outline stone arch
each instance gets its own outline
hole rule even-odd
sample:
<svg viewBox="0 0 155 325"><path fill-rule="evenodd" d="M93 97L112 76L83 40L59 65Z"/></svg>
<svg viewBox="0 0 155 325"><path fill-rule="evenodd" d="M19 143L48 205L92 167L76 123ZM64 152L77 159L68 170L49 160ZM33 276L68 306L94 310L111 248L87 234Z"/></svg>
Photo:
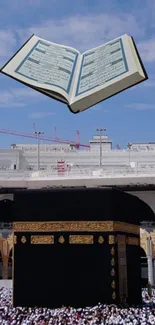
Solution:
<svg viewBox="0 0 155 325"><path fill-rule="evenodd" d="M2 277L3 279L7 279L8 277L8 254L9 252L8 247L8 243L6 238L2 238L1 241L1 245L2 261Z"/></svg>
<svg viewBox="0 0 155 325"><path fill-rule="evenodd" d="M144 252L147 256L147 241L148 233L145 231L146 230L141 228L140 231L140 245L143 250L143 255L142 256L144 257ZM142 250L141 253L142 254Z"/></svg>
<svg viewBox="0 0 155 325"><path fill-rule="evenodd" d="M3 279L8 279L8 277L9 263L11 268L12 268L12 262L10 265L10 261L8 264L10 250L12 249L13 245L12 235L9 235L10 231L11 231L10 226L12 223L12 214L13 198L13 194L12 194L6 193L8 194L0 194L0 228L1 235L0 242L1 262L1 272L0 277L1 275ZM6 229L6 232L2 231L1 230L3 230Z"/></svg>
<svg viewBox="0 0 155 325"><path fill-rule="evenodd" d="M12 234L7 238L0 238L0 279L11 279L12 277L12 260L13 242L13 234Z"/></svg>
<svg viewBox="0 0 155 325"><path fill-rule="evenodd" d="M12 279L12 275L13 259L13 233L9 235L7 239L8 249L8 272L7 270L8 274L8 279Z"/></svg>
<svg viewBox="0 0 155 325"><path fill-rule="evenodd" d="M14 195L10 193L6 193L4 194L0 194L0 201L6 200L13 201L14 199Z"/></svg>
<svg viewBox="0 0 155 325"><path fill-rule="evenodd" d="M154 220L155 218L155 190L140 190L142 191L137 191L125 192L131 195L136 197L148 206L154 215Z"/></svg>
<svg viewBox="0 0 155 325"><path fill-rule="evenodd" d="M146 253L143 247L141 245L140 250L140 256L146 258Z"/></svg>
<svg viewBox="0 0 155 325"><path fill-rule="evenodd" d="M155 220L155 214L153 209L146 200L143 200L143 197L139 196L139 192L133 192L135 191L128 192L130 191L125 191L118 189L115 190L118 192L118 197L120 192L121 196L121 199L118 203L122 210L123 209L125 212L125 209L129 211L126 212L127 218L131 219L130 220L130 222L136 223L140 225L142 221L147 220L145 221ZM135 216L136 214L136 218L135 220ZM129 215L130 212L130 217ZM130 205L131 203L131 207ZM133 208L134 206L134 210Z"/></svg>
<svg viewBox="0 0 155 325"><path fill-rule="evenodd" d="M14 221L12 219L12 213L13 201L12 197L9 196L9 193L8 195L0 194L0 222L2 222L6 223Z"/></svg>
<svg viewBox="0 0 155 325"><path fill-rule="evenodd" d="M137 218L139 221L139 223L143 228L140 229L141 249L140 248L141 254L141 262L143 261L143 263L141 263L142 278L142 284L146 286L149 282L153 287L155 284L155 229L152 229L150 225L151 222L155 222L155 205L153 201L153 198L155 198L155 190L153 194L151 191L139 191L133 192L135 191L131 192L127 192L127 194L135 198L141 205L142 209L142 213Z"/></svg>
<svg viewBox="0 0 155 325"><path fill-rule="evenodd" d="M3 277L3 239L1 236L0 241L0 279L4 278Z"/></svg>
<svg viewBox="0 0 155 325"><path fill-rule="evenodd" d="M7 239L8 245L8 250L9 250L8 254L10 254L10 252L13 248L13 233L9 235Z"/></svg>

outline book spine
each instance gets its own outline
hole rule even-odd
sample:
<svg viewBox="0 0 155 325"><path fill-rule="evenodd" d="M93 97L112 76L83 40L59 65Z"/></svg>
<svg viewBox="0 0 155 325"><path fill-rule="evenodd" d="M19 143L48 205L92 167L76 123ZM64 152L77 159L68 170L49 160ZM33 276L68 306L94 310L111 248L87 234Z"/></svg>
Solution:
<svg viewBox="0 0 155 325"><path fill-rule="evenodd" d="M143 72L147 81L148 78L148 75L146 71L143 63L138 50L133 37L131 37L135 50L137 55L142 68Z"/></svg>

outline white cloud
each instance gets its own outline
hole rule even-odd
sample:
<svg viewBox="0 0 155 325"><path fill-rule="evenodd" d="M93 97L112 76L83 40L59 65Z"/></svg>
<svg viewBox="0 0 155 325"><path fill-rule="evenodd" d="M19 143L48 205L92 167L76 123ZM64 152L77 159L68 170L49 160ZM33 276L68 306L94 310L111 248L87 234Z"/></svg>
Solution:
<svg viewBox="0 0 155 325"><path fill-rule="evenodd" d="M138 110L142 110L155 109L155 104L143 103L130 103L132 104L127 104L123 106L127 108L132 108Z"/></svg>
<svg viewBox="0 0 155 325"><path fill-rule="evenodd" d="M83 15L74 15L57 19L49 19L42 21L37 24L30 25L25 28L14 28L14 32L11 30L0 30L0 40L1 44L0 53L0 57L8 57L13 54L17 46L17 39L21 46L30 36L33 33L39 36L54 42L75 47L82 51L89 49L89 48L97 46L122 34L127 33L140 41L138 47L143 58L147 61L152 62L155 58L155 40L151 39L147 40L146 38L148 25L148 21L143 20L147 13L142 12L141 15L137 12L132 13L132 9L131 12L126 13L122 12L110 13L105 12L100 14L96 13L94 14L90 13ZM40 0L36 0L37 4L41 2ZM29 4L33 0L28 0ZM19 2L16 0L16 4Z"/></svg>
<svg viewBox="0 0 155 325"><path fill-rule="evenodd" d="M91 106L91 111L101 111L101 107L97 105L96 105L92 107Z"/></svg>
<svg viewBox="0 0 155 325"><path fill-rule="evenodd" d="M18 0L13 0L13 4L12 1L12 0L4 0L0 1L5 3L1 3L1 15L3 14L7 15L8 14L17 14L21 13L23 18L30 10L34 10L35 7L35 10L42 8L44 5L44 4L43 0L28 0L24 1ZM54 0L50 0L51 3ZM47 1L49 0L45 0ZM2 18L4 18L3 16Z"/></svg>
<svg viewBox="0 0 155 325"><path fill-rule="evenodd" d="M34 112L28 115L28 117L32 119L40 119L55 115L55 112Z"/></svg>
<svg viewBox="0 0 155 325"><path fill-rule="evenodd" d="M28 88L12 88L7 91L0 92L0 107L7 108L15 108L22 107L26 106L31 100L31 103L40 100L42 95L38 93L34 90L34 91Z"/></svg>
<svg viewBox="0 0 155 325"><path fill-rule="evenodd" d="M33 33L39 36L58 43L77 47L81 50L85 50L94 46L97 46L105 42L121 35L125 33L133 34L137 37L143 37L145 32L143 27L139 25L135 17L131 14L118 14L117 16L113 14L103 13L105 14L87 15L80 15L72 16L65 18L57 20L50 20L44 21L38 25L34 25L22 30L17 30L17 32L22 41L27 38Z"/></svg>
<svg viewBox="0 0 155 325"><path fill-rule="evenodd" d="M33 33L39 36L54 42L75 47L81 51L84 51L91 48L99 45L114 38L126 33L132 36L136 39L136 44L139 39L138 47L142 59L148 62L153 62L155 59L155 39L146 39L148 24L142 19L144 18L139 19L138 14L137 16L131 13L119 13L115 14L111 13L104 13L100 14L77 15L55 20L48 20L44 21L37 25L35 24L24 29L18 29L17 31L21 44L33 34Z"/></svg>
<svg viewBox="0 0 155 325"><path fill-rule="evenodd" d="M0 41L1 45L0 52L0 61L5 57L9 58L17 48L17 38L21 45L32 33L55 42L76 47L82 51L92 47L97 46L122 34L125 33L132 35L138 39L144 39L146 30L145 29L146 25L142 26L142 21L132 14L125 14L119 13L115 14L111 13L99 14L77 15L55 20L46 20L39 24L35 24L24 29L16 29L16 33L10 30L0 30ZM26 106L28 102L36 102L44 97L37 92L25 87L26 88L15 88L4 92L0 91L0 107L22 107ZM152 63L155 59L155 39L151 39L139 42L138 47L143 60ZM144 83L145 87L154 87L154 80L150 79ZM98 107L93 109L98 110Z"/></svg>
<svg viewBox="0 0 155 325"><path fill-rule="evenodd" d="M151 38L153 39L149 39L139 43L138 46L138 48L140 52L143 59L148 62L152 62L155 61L155 38Z"/></svg>
<svg viewBox="0 0 155 325"><path fill-rule="evenodd" d="M105 113L109 112L108 111L108 110L103 108L103 105L96 105L92 107L91 106L91 111L101 111Z"/></svg>
<svg viewBox="0 0 155 325"><path fill-rule="evenodd" d="M153 80L149 80L143 84L145 85L143 86L150 88L155 88L155 79Z"/></svg>
<svg viewBox="0 0 155 325"><path fill-rule="evenodd" d="M57 19L49 19L42 21L37 24L29 25L25 28L3 29L0 30L0 62L9 59L14 53L32 33L57 43L73 46L82 51L97 46L122 34L127 33L131 35L138 40L138 47L141 57L147 62L152 63L155 59L155 38L146 39L148 24L148 19L144 19L153 13L153 6L150 5L148 11L143 9L133 12L124 13L120 11L112 12L112 10L108 13L105 9L104 13L90 13L82 15L79 14ZM44 96L35 91L26 88L14 88L4 92L0 91L0 107L23 107L30 103L36 102L43 98ZM41 6L42 0L27 0L24 6L31 5ZM142 84L146 87L155 87L155 79L150 79ZM141 104L131 104L136 105L136 109L147 109L151 108L150 106L146 108L147 104L146 103L145 107ZM50 115L42 115L41 113L35 112L36 116L31 118L42 118ZM15 0L14 9L15 10L19 9L20 0ZM151 27L154 26L150 17L149 23ZM100 110L100 107L95 107L91 110ZM136 89L134 86L132 89Z"/></svg>
<svg viewBox="0 0 155 325"><path fill-rule="evenodd" d="M155 88L155 75L151 74L149 74L149 79L147 80L143 83L142 82L142 86L146 87L147 88Z"/></svg>
<svg viewBox="0 0 155 325"><path fill-rule="evenodd" d="M15 33L10 30L4 29L6 30L0 30L0 45L1 43L0 50L0 57L4 57L9 56L16 45L17 42L16 39Z"/></svg>

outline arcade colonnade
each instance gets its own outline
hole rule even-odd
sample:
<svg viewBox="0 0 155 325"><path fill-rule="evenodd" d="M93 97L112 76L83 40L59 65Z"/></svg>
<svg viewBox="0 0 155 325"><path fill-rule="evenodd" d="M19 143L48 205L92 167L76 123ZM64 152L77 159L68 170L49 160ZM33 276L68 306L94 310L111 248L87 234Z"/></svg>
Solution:
<svg viewBox="0 0 155 325"><path fill-rule="evenodd" d="M140 231L140 235L141 247L144 251L145 255L141 258L144 259L144 264L142 259L142 275L144 278L148 278L148 282L152 285L155 286L155 229L147 230L141 228ZM146 266L146 262L147 260L147 268ZM145 256L146 256L146 260L145 257Z"/></svg>
<svg viewBox="0 0 155 325"><path fill-rule="evenodd" d="M6 238L1 237L0 240L0 279L12 279L12 261L13 257L12 257L13 239L13 234L11 234Z"/></svg>

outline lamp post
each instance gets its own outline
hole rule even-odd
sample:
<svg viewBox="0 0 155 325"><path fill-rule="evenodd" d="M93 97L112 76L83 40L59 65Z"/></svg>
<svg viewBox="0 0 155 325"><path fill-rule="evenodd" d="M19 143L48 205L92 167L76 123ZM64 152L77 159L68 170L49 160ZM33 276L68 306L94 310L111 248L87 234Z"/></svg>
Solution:
<svg viewBox="0 0 155 325"><path fill-rule="evenodd" d="M107 130L104 128L97 128L96 131L99 132L100 138L100 169L102 166L102 132Z"/></svg>
<svg viewBox="0 0 155 325"><path fill-rule="evenodd" d="M40 135L43 135L44 133L45 132L35 131L35 133L37 137L37 170L41 169L40 168Z"/></svg>

